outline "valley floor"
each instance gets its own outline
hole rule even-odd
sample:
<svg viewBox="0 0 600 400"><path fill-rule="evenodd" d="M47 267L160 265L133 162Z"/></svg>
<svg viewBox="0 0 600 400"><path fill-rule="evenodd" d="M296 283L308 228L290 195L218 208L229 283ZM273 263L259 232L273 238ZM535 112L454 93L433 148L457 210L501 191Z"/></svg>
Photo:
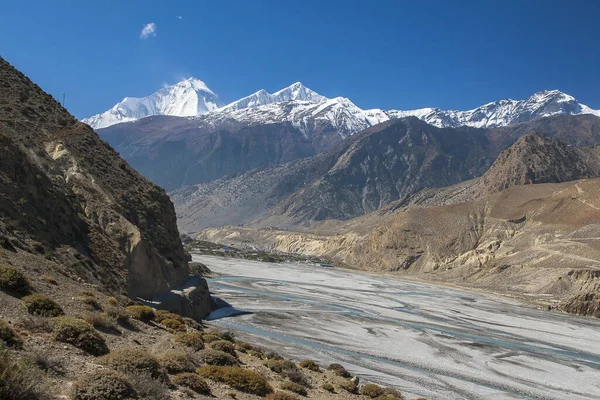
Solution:
<svg viewBox="0 0 600 400"><path fill-rule="evenodd" d="M597 345L600 340L600 320L542 311L500 299L429 284L410 282L374 275L290 263L276 264L194 254L193 259L206 265L219 276L208 281L213 295L230 303L232 307L218 310L209 317L215 325L233 330L248 341L262 343L288 357L314 359L324 363L340 362L364 380L393 386L405 393L435 399L511 399L518 398L563 399L600 399L600 350Z"/></svg>

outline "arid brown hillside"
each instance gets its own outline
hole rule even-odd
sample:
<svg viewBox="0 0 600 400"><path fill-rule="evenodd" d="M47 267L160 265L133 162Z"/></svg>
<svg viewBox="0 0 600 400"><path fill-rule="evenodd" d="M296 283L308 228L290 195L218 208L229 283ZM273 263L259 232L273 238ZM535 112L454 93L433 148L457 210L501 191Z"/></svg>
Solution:
<svg viewBox="0 0 600 400"><path fill-rule="evenodd" d="M0 153L0 238L9 257L24 251L41 253L88 282L133 296L147 296L168 290L184 283L188 277L187 259L179 238L172 204L163 189L149 182L126 164L109 145L104 142L86 125L79 122L49 95L5 61L0 59ZM198 308L205 314L209 306L206 302Z"/></svg>

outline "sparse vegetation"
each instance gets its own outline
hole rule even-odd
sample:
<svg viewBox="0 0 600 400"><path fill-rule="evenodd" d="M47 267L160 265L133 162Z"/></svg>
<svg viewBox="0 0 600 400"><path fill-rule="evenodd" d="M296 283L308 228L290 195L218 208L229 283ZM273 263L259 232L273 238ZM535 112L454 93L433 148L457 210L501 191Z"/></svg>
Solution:
<svg viewBox="0 0 600 400"><path fill-rule="evenodd" d="M104 331L118 332L118 328L114 325L114 321L107 314L93 313L88 313L84 318L84 320L95 328L99 330Z"/></svg>
<svg viewBox="0 0 600 400"><path fill-rule="evenodd" d="M240 341L236 341L235 344L235 349L240 352L242 353L246 353L254 349L252 345L246 342Z"/></svg>
<svg viewBox="0 0 600 400"><path fill-rule="evenodd" d="M199 365L196 359L194 359L191 355L183 353L166 353L168 354L161 355L158 359L161 366L166 369L169 374L174 374L186 372L193 372Z"/></svg>
<svg viewBox="0 0 600 400"><path fill-rule="evenodd" d="M210 331L203 334L202 335L203 340L205 343L209 343L220 340L224 340L222 336L220 334L213 332L215 331Z"/></svg>
<svg viewBox="0 0 600 400"><path fill-rule="evenodd" d="M198 322L191 318L187 317L183 317L182 320L188 327L194 329L198 331L203 331L203 327L201 323Z"/></svg>
<svg viewBox="0 0 600 400"><path fill-rule="evenodd" d="M53 285L58 285L58 282L52 276L46 275L41 275L41 278L45 281Z"/></svg>
<svg viewBox="0 0 600 400"><path fill-rule="evenodd" d="M198 352L197 354L200 359L204 362L209 365L224 366L235 366L239 364L238 360L234 357L229 354L224 352L211 349L206 349Z"/></svg>
<svg viewBox="0 0 600 400"><path fill-rule="evenodd" d="M199 394L209 395L211 392L210 388L206 381L196 374L194 373L180 373L173 377L172 382L174 384L188 388Z"/></svg>
<svg viewBox="0 0 600 400"><path fill-rule="evenodd" d="M344 378L351 378L352 374L345 369L342 365L337 363L333 363L328 366L328 370L332 371L337 375Z"/></svg>
<svg viewBox="0 0 600 400"><path fill-rule="evenodd" d="M134 348L128 349L115 351L100 358L98 362L103 365L116 371L127 374L140 373L145 373L156 379L164 379L164 373L157 358L151 355L144 350Z"/></svg>
<svg viewBox="0 0 600 400"><path fill-rule="evenodd" d="M109 350L104 338L88 323L82 319L66 316L52 318L53 332L53 338L57 341L70 344L93 355L97 356L107 354Z"/></svg>
<svg viewBox="0 0 600 400"><path fill-rule="evenodd" d="M320 372L320 368L318 364L315 361L311 360L304 360L299 363L300 368L301 367L307 369L314 372Z"/></svg>
<svg viewBox="0 0 600 400"><path fill-rule="evenodd" d="M51 317L57 317L65 314L63 310L54 300L45 295L38 293L23 297L22 299L29 313L36 316Z"/></svg>
<svg viewBox="0 0 600 400"><path fill-rule="evenodd" d="M325 390L326 391L331 393L335 393L335 389L333 385L329 383L323 383L325 384L321 385L321 389Z"/></svg>
<svg viewBox="0 0 600 400"><path fill-rule="evenodd" d="M264 400L298 400L298 397L289 393L278 391L266 396Z"/></svg>
<svg viewBox="0 0 600 400"><path fill-rule="evenodd" d="M181 333L177 334L174 339L176 343L180 343L185 346L197 351L204 349L204 343L202 339L202 335L196 332L191 332L189 333Z"/></svg>
<svg viewBox="0 0 600 400"><path fill-rule="evenodd" d="M165 319L161 321L161 325L165 326L165 327L174 331L183 332L187 331L186 330L186 325L182 322L180 320L174 319Z"/></svg>
<svg viewBox="0 0 600 400"><path fill-rule="evenodd" d="M126 313L132 318L145 322L149 322L155 319L155 312L151 307L139 305L132 305L126 307Z"/></svg>
<svg viewBox="0 0 600 400"><path fill-rule="evenodd" d="M4 265L0 265L0 289L2 290L15 292L21 294L26 294L29 290L29 284L27 279L22 272L10 266Z"/></svg>
<svg viewBox="0 0 600 400"><path fill-rule="evenodd" d="M299 370L295 369L297 370L285 370L281 375L287 378L292 382L308 387L310 386L310 382L307 376Z"/></svg>
<svg viewBox="0 0 600 400"><path fill-rule="evenodd" d="M130 381L133 387L138 394L139 398L145 400L171 400L170 392L168 386L168 376L164 375L157 379L148 373L135 371L134 372L126 374L127 379Z"/></svg>
<svg viewBox="0 0 600 400"><path fill-rule="evenodd" d="M117 306L108 306L105 311L106 315L111 318L119 324L126 327L130 327L131 323L130 319L130 315L122 308Z"/></svg>
<svg viewBox="0 0 600 400"><path fill-rule="evenodd" d="M18 349L22 347L22 341L10 326L4 321L0 319L0 341L4 342L6 346Z"/></svg>
<svg viewBox="0 0 600 400"><path fill-rule="evenodd" d="M380 386L375 384L370 383L362 386L360 390L360 394L372 398L377 398L380 396L384 395L385 393L384 389Z"/></svg>
<svg viewBox="0 0 600 400"><path fill-rule="evenodd" d="M358 392L358 388L356 383L350 380L344 379L340 379L337 383L340 388L348 392L349 393L355 394Z"/></svg>
<svg viewBox="0 0 600 400"><path fill-rule="evenodd" d="M155 312L156 318L155 316L155 321L161 323L163 320L170 319L176 320L183 323L183 318L178 314L172 313L168 311L164 310L156 310Z"/></svg>
<svg viewBox="0 0 600 400"><path fill-rule="evenodd" d="M80 298L80 301L87 305L93 310L102 310L102 308L100 304L96 298L90 295Z"/></svg>
<svg viewBox="0 0 600 400"><path fill-rule="evenodd" d="M214 350L221 351L230 354L235 357L236 355L235 349L235 345L232 343L228 341L224 340L218 340L210 343L208 346Z"/></svg>
<svg viewBox="0 0 600 400"><path fill-rule="evenodd" d="M15 400L50 400L51 398L49 389L44 376L36 366L27 360L16 360L11 357L9 351L0 348L0 399Z"/></svg>
<svg viewBox="0 0 600 400"><path fill-rule="evenodd" d="M287 360L267 360L262 364L272 371L278 373L282 373L285 371L295 371L298 369L295 363L291 361Z"/></svg>
<svg viewBox="0 0 600 400"><path fill-rule="evenodd" d="M293 392L302 396L307 396L308 394L306 387L297 383L291 382L284 382L280 385L281 389L286 390Z"/></svg>
<svg viewBox="0 0 600 400"><path fill-rule="evenodd" d="M122 375L113 371L102 370L88 374L82 377L74 384L72 396L73 400L125 400L137 398L137 394L128 380Z"/></svg>
<svg viewBox="0 0 600 400"><path fill-rule="evenodd" d="M199 368L197 372L200 376L220 382L224 383L237 390L247 393L254 394L260 396L265 396L273 392L273 389L265 378L257 372L250 370L237 367L214 366L210 365Z"/></svg>

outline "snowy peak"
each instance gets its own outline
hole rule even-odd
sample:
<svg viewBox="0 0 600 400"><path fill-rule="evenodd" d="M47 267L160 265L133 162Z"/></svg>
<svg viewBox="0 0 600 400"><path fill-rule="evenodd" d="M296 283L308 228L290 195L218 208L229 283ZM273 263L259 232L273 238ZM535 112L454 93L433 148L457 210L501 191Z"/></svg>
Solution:
<svg viewBox="0 0 600 400"><path fill-rule="evenodd" d="M220 108L222 104L215 93L202 81L196 78L190 78L169 86L166 86L149 96L141 98L127 97L106 112L84 119L84 122L97 129L123 122L127 122L154 115L187 116L195 116L205 114Z"/></svg>
<svg viewBox="0 0 600 400"><path fill-rule="evenodd" d="M327 100L327 98L306 87L301 82L297 82L272 94L268 93L266 90L262 89L253 94L240 99L223 107L220 111L233 111L248 108L252 108L281 102L294 101L302 101L312 103L318 103Z"/></svg>

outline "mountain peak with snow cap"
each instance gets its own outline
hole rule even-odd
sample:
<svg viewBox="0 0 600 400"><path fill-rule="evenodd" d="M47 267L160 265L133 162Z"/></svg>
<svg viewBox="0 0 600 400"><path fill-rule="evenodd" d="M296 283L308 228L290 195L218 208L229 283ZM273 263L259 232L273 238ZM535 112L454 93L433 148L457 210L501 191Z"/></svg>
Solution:
<svg viewBox="0 0 600 400"><path fill-rule="evenodd" d="M289 86L271 94L262 89L250 95L233 102L223 107L220 111L234 111L246 108L252 108L269 104L290 101L302 101L312 103L318 103L327 100L327 98L308 88L300 82L296 82Z"/></svg>

